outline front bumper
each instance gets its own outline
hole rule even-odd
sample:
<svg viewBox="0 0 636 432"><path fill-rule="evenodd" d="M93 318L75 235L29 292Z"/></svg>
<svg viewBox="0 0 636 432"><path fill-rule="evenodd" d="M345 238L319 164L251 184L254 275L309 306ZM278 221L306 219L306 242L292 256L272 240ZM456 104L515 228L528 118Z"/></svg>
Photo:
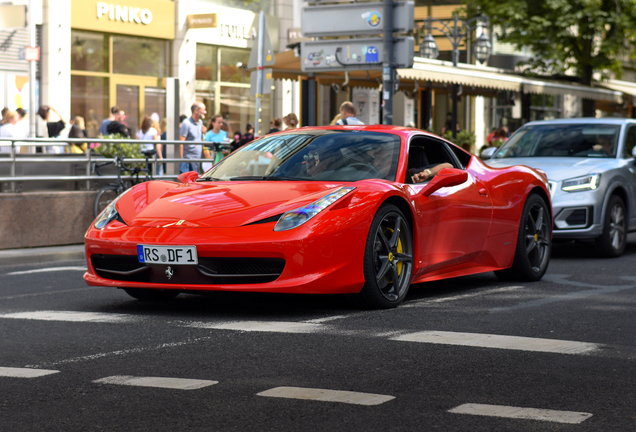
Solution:
<svg viewBox="0 0 636 432"><path fill-rule="evenodd" d="M273 223L253 225L233 228L172 228L130 227L114 221L102 231L90 228L85 237L86 254L88 270L83 277L88 285L127 288L171 289L194 291L241 291L320 294L358 293L364 284L363 266L364 252L368 230L364 224L350 226L317 224L283 232L273 232ZM201 277L201 272L191 266L174 266L168 271L168 265L151 265L146 279L124 280L119 276L108 277L108 273L97 271L93 265L93 255L100 259L104 256L137 257L137 244L176 245L195 245L200 261L239 260L257 259L284 262L284 267L278 277L266 279L240 280ZM166 276L172 272L170 280Z"/></svg>
<svg viewBox="0 0 636 432"><path fill-rule="evenodd" d="M553 238L560 239L590 239L598 237L602 234L603 227L602 220L602 211L605 192L605 188L599 188L592 191L570 192L566 192L561 189L562 182L550 181L554 222L553 229Z"/></svg>

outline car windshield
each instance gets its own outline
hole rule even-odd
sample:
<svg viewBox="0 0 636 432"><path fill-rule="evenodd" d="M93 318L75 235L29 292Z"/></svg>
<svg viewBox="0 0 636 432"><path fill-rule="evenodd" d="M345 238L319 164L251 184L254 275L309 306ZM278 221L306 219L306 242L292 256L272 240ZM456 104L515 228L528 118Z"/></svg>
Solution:
<svg viewBox="0 0 636 432"><path fill-rule="evenodd" d="M394 134L353 130L317 130L297 131L266 136L242 147L205 173L198 181L231 180L279 180L354 181L366 179L384 179L395 181L400 149L400 137Z"/></svg>
<svg viewBox="0 0 636 432"><path fill-rule="evenodd" d="M518 131L494 154L493 158L528 157L573 157L610 158L616 156L620 125L598 124L547 124L543 125L526 126Z"/></svg>

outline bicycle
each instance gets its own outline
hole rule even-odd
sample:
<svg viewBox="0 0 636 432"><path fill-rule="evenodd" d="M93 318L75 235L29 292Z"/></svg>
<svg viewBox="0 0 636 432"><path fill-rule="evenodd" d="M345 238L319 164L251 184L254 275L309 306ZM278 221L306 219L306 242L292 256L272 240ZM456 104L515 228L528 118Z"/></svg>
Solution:
<svg viewBox="0 0 636 432"><path fill-rule="evenodd" d="M142 182L153 180L150 158L157 154L155 149L143 150L142 153L145 157L146 168L134 167L132 168L125 165L124 160L121 156L116 156L113 161L106 162L102 164L94 164L94 172L100 176L99 168L109 165L114 164L117 169L117 183L111 183L99 190L94 201L94 216L95 218L111 203L128 188ZM130 173L130 184L122 179L122 172ZM144 177L140 180L139 175L144 172Z"/></svg>

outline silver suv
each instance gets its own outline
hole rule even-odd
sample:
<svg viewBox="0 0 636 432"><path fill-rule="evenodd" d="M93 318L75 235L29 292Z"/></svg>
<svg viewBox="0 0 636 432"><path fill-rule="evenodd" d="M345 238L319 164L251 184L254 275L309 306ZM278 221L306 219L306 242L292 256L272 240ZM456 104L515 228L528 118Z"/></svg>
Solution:
<svg viewBox="0 0 636 432"><path fill-rule="evenodd" d="M580 118L530 122L515 132L498 150L487 149L482 155L488 165L496 168L514 165L525 165L545 171L549 181L552 198L554 221L553 238L558 239L594 239L601 255L611 257L619 256L625 251L627 233L636 230L636 120L605 118Z"/></svg>

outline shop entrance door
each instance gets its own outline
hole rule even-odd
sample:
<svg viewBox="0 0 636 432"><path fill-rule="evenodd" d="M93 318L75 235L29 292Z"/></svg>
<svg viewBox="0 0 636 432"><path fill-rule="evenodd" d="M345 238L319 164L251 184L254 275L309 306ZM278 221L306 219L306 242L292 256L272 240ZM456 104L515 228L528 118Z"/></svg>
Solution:
<svg viewBox="0 0 636 432"><path fill-rule="evenodd" d="M164 83L162 79L130 76L116 76L111 79L110 90L110 94L111 106L116 105L125 111L126 117L125 122L130 130L132 138L136 138L136 135L144 115L152 116L160 122L165 116L165 100L166 96Z"/></svg>

